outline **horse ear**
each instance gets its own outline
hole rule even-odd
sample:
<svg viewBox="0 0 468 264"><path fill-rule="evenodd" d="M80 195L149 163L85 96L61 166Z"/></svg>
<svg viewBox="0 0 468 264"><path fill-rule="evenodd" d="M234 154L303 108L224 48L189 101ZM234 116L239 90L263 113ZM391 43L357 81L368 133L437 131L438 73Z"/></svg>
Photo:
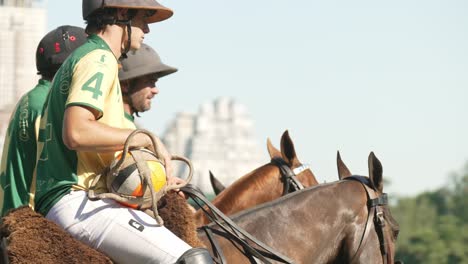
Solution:
<svg viewBox="0 0 468 264"><path fill-rule="evenodd" d="M267 138L267 149L269 153L271 159L272 159L276 157L282 157L282 156L281 152L272 145L270 138Z"/></svg>
<svg viewBox="0 0 468 264"><path fill-rule="evenodd" d="M225 189L225 187L213 174L210 169L209 173L210 177L210 182L215 193L217 195Z"/></svg>
<svg viewBox="0 0 468 264"><path fill-rule="evenodd" d="M352 174L344 163L341 158L340 153L341 152L337 151L337 161L338 175L340 180L345 178L351 176Z"/></svg>
<svg viewBox="0 0 468 264"><path fill-rule="evenodd" d="M299 166L300 164L299 160L297 158L294 145L289 135L289 133L287 129L283 134L281 140L281 152L283 157L286 161L291 167Z"/></svg>
<svg viewBox="0 0 468 264"><path fill-rule="evenodd" d="M368 159L369 173L369 178L374 190L381 192L383 191L383 171L381 163L377 158L373 152L371 152Z"/></svg>

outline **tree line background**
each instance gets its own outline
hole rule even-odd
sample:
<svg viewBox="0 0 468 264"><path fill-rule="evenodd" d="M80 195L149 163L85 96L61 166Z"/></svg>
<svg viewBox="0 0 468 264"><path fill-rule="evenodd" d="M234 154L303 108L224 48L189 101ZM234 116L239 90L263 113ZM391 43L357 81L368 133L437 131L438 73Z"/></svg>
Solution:
<svg viewBox="0 0 468 264"><path fill-rule="evenodd" d="M398 221L400 228L400 233L397 242L396 258L410 264L424 263L443 264L468 263L468 162L461 171L450 176L450 180L447 185L434 191L426 192L420 194L414 197L406 198L399 198L391 208L393 217Z"/></svg>

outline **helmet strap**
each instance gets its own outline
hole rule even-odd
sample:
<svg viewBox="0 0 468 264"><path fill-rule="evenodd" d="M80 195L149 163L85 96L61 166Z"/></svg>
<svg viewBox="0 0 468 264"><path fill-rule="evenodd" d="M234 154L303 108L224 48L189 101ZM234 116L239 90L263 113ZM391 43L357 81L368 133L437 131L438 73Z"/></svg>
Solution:
<svg viewBox="0 0 468 264"><path fill-rule="evenodd" d="M132 32L131 28L132 20L136 15L136 11L134 10L128 10L126 19L116 19L114 23L117 24L126 26L128 40L127 38L127 44L122 52L121 57L125 59L126 57L127 59L127 54L130 50L131 46L131 38Z"/></svg>
<svg viewBox="0 0 468 264"><path fill-rule="evenodd" d="M128 20L117 20L116 19L115 24L118 24L126 26L128 40L127 38L127 44L128 45L124 46L124 50L122 52L121 57L125 59L126 57L127 59L127 54L130 50L131 46L131 32L132 34L131 25L131 19L126 19Z"/></svg>

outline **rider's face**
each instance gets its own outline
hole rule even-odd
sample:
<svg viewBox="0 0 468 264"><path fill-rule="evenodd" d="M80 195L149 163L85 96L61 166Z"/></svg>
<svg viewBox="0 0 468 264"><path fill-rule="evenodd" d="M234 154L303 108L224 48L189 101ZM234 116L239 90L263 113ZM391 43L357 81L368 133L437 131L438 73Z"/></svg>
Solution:
<svg viewBox="0 0 468 264"><path fill-rule="evenodd" d="M143 10L139 10L131 22L131 27L132 31L131 36L131 47L129 47L133 50L139 49L144 39L144 35L150 32L146 18L147 11Z"/></svg>
<svg viewBox="0 0 468 264"><path fill-rule="evenodd" d="M131 93L129 96L132 104L136 111L141 112L148 111L151 107L151 101L154 96L160 92L156 86L157 78L153 75L147 75L136 79L132 82Z"/></svg>

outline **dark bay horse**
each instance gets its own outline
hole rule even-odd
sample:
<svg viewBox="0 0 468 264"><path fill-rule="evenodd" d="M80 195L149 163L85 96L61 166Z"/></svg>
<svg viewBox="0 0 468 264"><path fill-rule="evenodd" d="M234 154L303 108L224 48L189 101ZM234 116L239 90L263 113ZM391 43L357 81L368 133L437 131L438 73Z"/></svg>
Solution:
<svg viewBox="0 0 468 264"><path fill-rule="evenodd" d="M301 190L233 216L233 220L240 226L259 240L291 259L296 263L360 263L385 264L394 262L395 243L399 230L398 224L393 218L386 202L386 196L383 191L382 165L372 152L368 158L369 177L355 176L345 178L354 180L345 180L324 184ZM220 236L215 235L228 263L252 263L236 248L241 247L237 243ZM205 233L201 229L198 236L213 252L213 248ZM220 229L210 224L214 231ZM365 181L366 185L357 180Z"/></svg>
<svg viewBox="0 0 468 264"><path fill-rule="evenodd" d="M284 174L283 170L295 171L296 177L304 187L317 185L318 183L312 171L298 160L293 143L287 130L282 134L281 143L281 152L274 147L269 139L267 141L267 148L272 160L271 162L262 166L243 176L216 196L212 203L221 211L227 215L231 215L235 213L260 204L274 200L282 196L285 190L285 183L282 178ZM194 216L199 227L210 222L202 211L198 210ZM280 166L277 162L283 162Z"/></svg>

